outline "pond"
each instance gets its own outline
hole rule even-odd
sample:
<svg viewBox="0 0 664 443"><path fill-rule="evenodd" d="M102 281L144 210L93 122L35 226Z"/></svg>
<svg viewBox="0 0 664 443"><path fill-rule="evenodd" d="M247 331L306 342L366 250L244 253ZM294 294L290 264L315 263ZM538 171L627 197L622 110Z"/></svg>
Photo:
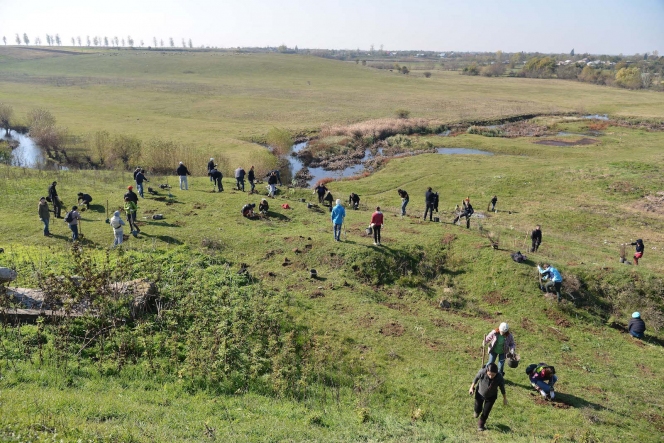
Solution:
<svg viewBox="0 0 664 443"><path fill-rule="evenodd" d="M18 146L12 150L10 164L14 166L36 169L57 169L66 170L67 168L59 165L48 159L45 155L44 151L26 134L22 134L12 130L7 134L3 132L2 140L10 142L18 143Z"/></svg>
<svg viewBox="0 0 664 443"><path fill-rule="evenodd" d="M364 156L359 164L353 165L340 170L326 170L321 167L309 167L308 170L312 178L306 182L309 187L320 180L326 178L340 179L354 176L366 172L362 163L373 158L374 156L369 149L366 149ZM307 147L308 142L302 142L292 146L290 151L284 158L283 166L280 169L281 176L284 183L289 183L295 175L305 167L304 163L297 157L293 155L301 151ZM491 152L465 148L437 148L435 153L446 155L494 155ZM382 149L378 149L377 154L382 155Z"/></svg>

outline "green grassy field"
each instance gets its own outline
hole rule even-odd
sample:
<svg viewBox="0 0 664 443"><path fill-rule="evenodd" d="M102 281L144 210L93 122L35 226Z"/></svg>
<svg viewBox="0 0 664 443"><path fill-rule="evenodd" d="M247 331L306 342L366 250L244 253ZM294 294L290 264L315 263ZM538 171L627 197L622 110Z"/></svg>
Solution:
<svg viewBox="0 0 664 443"><path fill-rule="evenodd" d="M505 139L468 135L426 138L437 146L477 148L494 152L494 156L450 156L430 154L392 160L370 178L330 183L333 194L345 201L350 191L361 195L363 210L348 212L343 243L333 243L328 212L308 209L299 199L315 199L306 189L270 201L272 214L265 220L242 219L240 206L260 199L234 190L227 179L224 193L214 193L207 178L191 178L189 191L161 192L138 202L142 234L109 253L109 260L132 277L158 278L158 289L173 298L192 301L192 315L221 322L225 315L216 305L200 302L229 291L268 303L287 330L299 331L316 343L318 367L294 389L281 391L273 373L252 380L247 389L229 390L227 381L196 384L188 372L196 330L163 323L153 315L119 328L102 363L97 348L76 354L82 342L75 343L65 364L57 362L58 329L46 327L45 360L40 363L34 325L0 329L0 439L10 441L387 441L588 442L661 441L664 430L664 405L656 392L663 383L662 356L662 292L664 202L660 202L663 133L610 126L589 146L561 147L535 145L532 138ZM251 151L241 151L243 137L262 136L273 125L298 130L392 115L393 108L408 108L417 116L455 120L517 113L577 110L662 118L660 96L563 82L510 79L483 79L436 72L431 79L403 77L327 60L273 55L107 53L2 62L0 89L19 112L38 105L51 109L61 123L84 132L103 129L149 137L157 134L183 140L196 136L206 143L217 141L235 160L251 159ZM89 192L97 205L83 213L84 250L91 260L102 260L113 238L104 207L118 208L131 173L103 171L46 172L0 167L0 248L0 265L21 268L18 285L35 287L36 271L66 273L72 270L67 227L61 220L52 220L53 238L43 238L35 206L50 182L57 179L61 198L71 206L78 191ZM508 406L495 405L485 433L478 434L467 389L481 364L480 339L503 320L511 324L523 365L506 371ZM556 402L539 402L523 370L528 363L543 361L556 366L559 377ZM535 262L550 261L563 272L570 294L560 306L537 291ZM427 185L441 192L441 224L396 216L398 187L410 192L409 214L421 215ZM609 326L610 320L625 324L633 310L641 310L650 329L643 344ZM527 249L526 235L536 223L543 225L543 246L525 265L512 262L510 252ZM618 244L643 237L647 250L639 267L618 264ZM453 207L468 195L483 218L473 218L470 230L450 224ZM377 249L363 231L376 204L387 212L382 247ZM545 118L555 130L585 132L589 121ZM110 83L55 86L55 78L102 79ZM497 194L499 213L485 214L486 203ZM180 359L169 356L170 345L180 339ZM500 238L499 250L490 249L487 231ZM173 177L151 177L150 186L167 181L176 188ZM125 358L119 355L125 339L135 343ZM211 87L209 96L185 85ZM309 279L310 268L318 269L320 280ZM162 222L141 218L163 213ZM163 349L151 357L150 342ZM440 300L450 301L451 309L440 309ZM245 263L249 276L236 276Z"/></svg>

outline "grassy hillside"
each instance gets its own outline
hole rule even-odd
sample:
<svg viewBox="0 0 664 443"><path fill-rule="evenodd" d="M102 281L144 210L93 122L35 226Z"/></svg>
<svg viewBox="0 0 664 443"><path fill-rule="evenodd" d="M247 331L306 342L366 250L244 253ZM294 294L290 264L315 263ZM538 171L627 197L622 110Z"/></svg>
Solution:
<svg viewBox="0 0 664 443"><path fill-rule="evenodd" d="M664 107L658 94L601 87L580 83L546 80L507 78L496 79L462 76L454 72L435 71L429 79L414 74L408 76L346 63L305 56L269 54L245 54L226 52L187 52L132 50L102 50L26 59L25 52L35 57L34 51L23 48L0 48L0 92L3 102L12 104L18 117L35 107L48 108L62 125L78 136L103 129L114 134L134 135L144 140L156 137L187 143L205 158L218 149L233 162L248 162L259 154L261 147L244 142L255 137L262 138L274 125L296 131L317 130L327 124L341 124L374 118L393 117L396 109L409 109L412 116L454 121L519 114L570 111L609 113L615 115L663 118Z"/></svg>
<svg viewBox="0 0 664 443"><path fill-rule="evenodd" d="M161 319L155 315L126 324L109 335L107 349L92 339L91 349L76 353L86 340L82 331L68 353L58 349L57 329L3 327L0 367L0 434L5 440L192 441L534 441L660 441L664 426L664 406L652 389L664 383L662 340L662 268L661 167L662 133L609 127L590 146L558 147L535 145L532 138L500 139L469 135L429 138L439 146L461 146L493 151L495 156L446 156L433 154L393 160L377 173L364 179L329 184L334 195L345 200L350 192L358 192L365 207L348 213L344 242L333 243L328 212L309 209L299 198L314 199L304 189L272 201L268 220L244 220L239 214L242 204L260 199L231 189L232 182L225 181L225 193L211 193L211 183L205 178L192 178L189 192L173 189L173 200L165 193L139 201L139 216L163 213L164 221L143 220L141 235L104 257L112 237L104 206L117 207L131 176L118 172L45 172L1 168L0 236L5 253L0 255L0 265L20 267L19 285L36 286L38 272L68 273L74 270L66 239L69 234L61 220L54 221L54 238L43 238L36 215L37 199L56 178L62 198L71 205L78 190L89 192L97 205L83 214L84 252L92 263L108 260L128 278L152 277L173 306ZM506 371L508 406L495 405L485 434L477 434L467 390L481 363L480 338L503 321L510 322L523 361L519 369ZM241 382L231 376L214 379L219 361L206 355L214 347L209 328L229 317L241 323L245 315L260 326L268 319L279 323L281 332L268 347L280 350L275 356L257 340L247 359L265 354L266 372ZM556 366L560 379L555 403L541 402L529 387L523 368L540 360ZM399 186L411 194L410 215L421 214L424 191L428 185L441 192L441 224L396 216ZM535 262L550 261L567 277L565 301L559 305L537 291ZM479 214L493 194L499 195L498 213L472 219L471 230L450 224L453 206L469 195ZM353 70L360 79L384 77L388 83L426 82L324 61L273 56L276 60ZM618 244L643 237L648 249L639 267L618 264ZM636 341L608 324L625 323L633 310L640 310L649 326L647 341ZM543 247L525 264L514 264L508 253L527 249L526 234L537 223L544 231ZM376 204L387 210L382 246L377 249L363 231ZM587 131L587 122L558 120L547 122L562 131ZM490 249L487 231L501 238L499 250ZM43 364L40 360L39 332L45 336ZM366 111L359 100L347 112ZM310 268L318 269L320 280L309 279ZM544 88L557 88L557 83L532 82ZM601 88L598 96L624 93ZM173 178L153 177L150 185L165 182ZM439 308L441 299L450 303L450 309Z"/></svg>

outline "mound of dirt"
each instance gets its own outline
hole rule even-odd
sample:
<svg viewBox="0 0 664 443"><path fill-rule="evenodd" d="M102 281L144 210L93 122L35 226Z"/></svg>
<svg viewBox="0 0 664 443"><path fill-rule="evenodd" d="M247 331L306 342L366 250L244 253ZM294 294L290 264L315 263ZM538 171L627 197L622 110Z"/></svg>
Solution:
<svg viewBox="0 0 664 443"><path fill-rule="evenodd" d="M403 326L397 322L392 322L383 326L379 331L382 335L387 336L392 336L397 337L402 336L405 330Z"/></svg>

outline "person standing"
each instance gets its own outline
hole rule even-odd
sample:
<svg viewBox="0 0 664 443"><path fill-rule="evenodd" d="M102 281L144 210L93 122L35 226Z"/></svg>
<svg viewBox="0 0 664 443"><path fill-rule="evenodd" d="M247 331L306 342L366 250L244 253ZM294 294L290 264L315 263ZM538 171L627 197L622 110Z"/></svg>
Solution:
<svg viewBox="0 0 664 443"><path fill-rule="evenodd" d="M491 212L495 212L495 208L498 200L496 195L494 195L491 200L490 203L491 206L490 209Z"/></svg>
<svg viewBox="0 0 664 443"><path fill-rule="evenodd" d="M553 400L555 397L554 386L558 379L558 378L555 374L555 367L547 365L546 363L540 362L542 363L529 365L526 369L526 373L529 377L530 382L532 387L536 389L544 398Z"/></svg>
<svg viewBox="0 0 664 443"><path fill-rule="evenodd" d="M540 289L544 292L547 292L553 287L557 295L557 301L560 302L561 300L561 290L563 279L560 273L557 269L553 267L548 264L544 264L541 268L538 264L538 272L542 275L542 279L546 284L540 285Z"/></svg>
<svg viewBox="0 0 664 443"><path fill-rule="evenodd" d="M214 191L214 186L216 186L218 190L218 192L222 192L223 191L223 187L222 180L223 176L222 173L215 168L214 168L208 172L208 174L211 178L212 181L213 179L213 193Z"/></svg>
<svg viewBox="0 0 664 443"><path fill-rule="evenodd" d="M144 169L140 169L138 173L137 173L135 177L135 181L137 185L138 194L139 194L141 198L144 198L144 189L143 182L149 182L149 181L145 176L145 171Z"/></svg>
<svg viewBox="0 0 664 443"><path fill-rule="evenodd" d="M376 207L376 211L372 214L370 226L372 227L374 238L374 245L379 246L381 245L381 229L384 223L384 218L383 214L380 210L380 207Z"/></svg>
<svg viewBox="0 0 664 443"><path fill-rule="evenodd" d="M646 328L645 322L641 318L640 312L634 312L630 321L628 325L628 330L631 335L636 338L643 339Z"/></svg>
<svg viewBox="0 0 664 443"><path fill-rule="evenodd" d="M124 207L129 225L133 232L139 233L141 231L136 224L137 205L136 202L132 201L127 197L125 197L125 202Z"/></svg>
<svg viewBox="0 0 664 443"><path fill-rule="evenodd" d="M408 205L409 201L409 197L408 193L404 190L400 189L398 189L398 194L401 198L402 199L401 210L401 215L402 217L406 216L406 206Z"/></svg>
<svg viewBox="0 0 664 443"><path fill-rule="evenodd" d="M643 256L644 250L644 244L642 239L637 239L636 242L631 243L631 245L635 246L634 263L634 265L638 265L638 260Z"/></svg>
<svg viewBox="0 0 664 443"><path fill-rule="evenodd" d="M137 194L133 192L133 186L128 186L127 191L124 195L124 199L130 198L129 199L129 200L137 204L138 202L138 196Z"/></svg>
<svg viewBox="0 0 664 443"><path fill-rule="evenodd" d="M214 169L216 169L217 165L215 165L213 157L212 159L211 157L207 165L208 176L209 175L210 177L210 181L213 181L213 177L210 174L210 172Z"/></svg>
<svg viewBox="0 0 664 443"><path fill-rule="evenodd" d="M180 189L183 190L188 190L188 181L187 176L191 175L187 168L183 163L184 162L179 162L179 165L177 169L176 168L176 173L179 177L179 181Z"/></svg>
<svg viewBox="0 0 664 443"><path fill-rule="evenodd" d="M537 225L533 231L531 233L531 253L536 252L537 252L540 245L542 241L542 232L540 226L541 225Z"/></svg>
<svg viewBox="0 0 664 443"><path fill-rule="evenodd" d="M43 236L50 236L49 226L50 218L50 213L47 202L45 197L41 197L38 206L38 215L44 226L43 231Z"/></svg>
<svg viewBox="0 0 664 443"><path fill-rule="evenodd" d="M114 240L113 247L118 246L123 243L123 230L122 228L125 224L120 215L120 211L115 211L113 216L110 220L110 224L113 229L114 235Z"/></svg>
<svg viewBox="0 0 664 443"><path fill-rule="evenodd" d="M505 391L503 376L499 373L498 368L495 363L490 363L484 368L480 369L472 383L469 390L469 395L475 395L474 408L474 417L478 419L478 431L482 431L486 430L485 425L492 408L497 398L498 389L500 389L503 399L503 406L508 404Z"/></svg>
<svg viewBox="0 0 664 443"><path fill-rule="evenodd" d="M244 186L245 171L242 167L238 167L235 171L235 175L237 190L241 190L243 192L245 191Z"/></svg>
<svg viewBox="0 0 664 443"><path fill-rule="evenodd" d="M426 220L427 214L428 212L429 216L431 222L434 208L435 199L435 195L432 191L432 187L429 187L426 192L425 195L425 207L426 207L423 219Z"/></svg>
<svg viewBox="0 0 664 443"><path fill-rule="evenodd" d="M276 193L276 185L278 181L276 174L276 173L272 172L269 177L268 180L269 191L268 196L272 198L274 198Z"/></svg>
<svg viewBox="0 0 664 443"><path fill-rule="evenodd" d="M345 209L341 203L341 199L337 199L334 207L331 212L331 219L333 224L334 236L335 241L340 241L340 236L344 219L346 215Z"/></svg>
<svg viewBox="0 0 664 443"><path fill-rule="evenodd" d="M57 183L55 180L48 188L48 196L51 200L53 206L54 218L61 218L62 203L59 198L56 187Z"/></svg>
<svg viewBox="0 0 664 443"><path fill-rule="evenodd" d="M314 190L314 193L316 193L318 197L319 204L323 204L324 202L324 198L328 190L323 183L318 183Z"/></svg>
<svg viewBox="0 0 664 443"><path fill-rule="evenodd" d="M506 358L506 354L510 354L515 355L516 349L516 345L512 334L509 330L509 325L504 322L484 337L483 345L489 344L488 349L489 358L488 362L489 364L494 363L498 358L498 372L502 375L504 375L504 363Z"/></svg>
<svg viewBox="0 0 664 443"><path fill-rule="evenodd" d="M250 184L251 185L250 194L253 194L255 190L255 172L254 167L252 164L248 173L247 177Z"/></svg>
<svg viewBox="0 0 664 443"><path fill-rule="evenodd" d="M79 212L77 211L78 207L76 206L72 206L71 211L66 214L64 222L68 223L69 227L72 232L72 241L77 241L79 236L79 222L81 218Z"/></svg>

